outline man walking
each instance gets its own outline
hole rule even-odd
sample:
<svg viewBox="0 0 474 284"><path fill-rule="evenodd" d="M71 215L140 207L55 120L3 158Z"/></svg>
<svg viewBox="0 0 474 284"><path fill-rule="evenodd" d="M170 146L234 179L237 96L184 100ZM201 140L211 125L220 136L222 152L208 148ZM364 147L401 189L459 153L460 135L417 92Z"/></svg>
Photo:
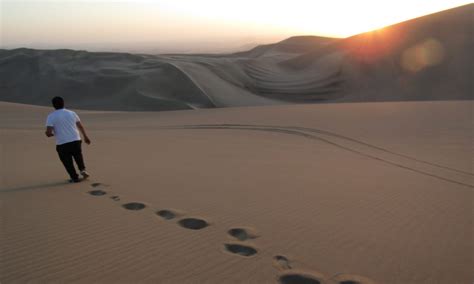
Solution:
<svg viewBox="0 0 474 284"><path fill-rule="evenodd" d="M74 112L64 108L64 100L60 97L54 97L52 100L52 104L55 109L56 110L48 115L46 123L46 136L49 137L55 136L56 140L56 147L59 157L70 177L70 182L73 183L81 182L74 166L73 159L76 163L83 178L86 179L89 175L86 170L82 154L81 144L82 144L81 138L78 129L80 130L86 144L90 144L91 142L87 135L78 115Z"/></svg>

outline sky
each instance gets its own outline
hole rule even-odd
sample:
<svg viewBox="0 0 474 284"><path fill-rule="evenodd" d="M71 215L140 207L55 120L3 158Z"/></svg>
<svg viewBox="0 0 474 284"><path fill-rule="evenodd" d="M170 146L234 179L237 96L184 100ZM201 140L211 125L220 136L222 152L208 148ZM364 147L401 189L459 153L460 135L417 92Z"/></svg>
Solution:
<svg viewBox="0 0 474 284"><path fill-rule="evenodd" d="M64 48L94 50L157 52L214 52L244 49L256 44L275 42L296 35L314 35L334 37L345 37L360 33L446 9L471 3L464 0L402 0L388 1L380 0L293 0L289 1L271 0L240 0L236 1L214 0L0 0L0 48L28 47L33 48Z"/></svg>

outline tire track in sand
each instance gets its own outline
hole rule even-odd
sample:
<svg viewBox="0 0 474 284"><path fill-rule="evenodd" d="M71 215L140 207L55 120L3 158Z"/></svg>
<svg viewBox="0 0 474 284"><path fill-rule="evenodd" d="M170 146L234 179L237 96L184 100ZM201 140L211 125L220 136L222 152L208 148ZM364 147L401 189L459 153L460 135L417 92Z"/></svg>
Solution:
<svg viewBox="0 0 474 284"><path fill-rule="evenodd" d="M182 125L162 127L159 129L188 129L241 130L271 132L279 133L297 136L322 142L352 153L377 161L437 179L467 187L474 188L472 181L474 174L442 165L422 160L408 155L402 154L346 136L331 132L312 128L263 125L237 124L198 124L194 125Z"/></svg>

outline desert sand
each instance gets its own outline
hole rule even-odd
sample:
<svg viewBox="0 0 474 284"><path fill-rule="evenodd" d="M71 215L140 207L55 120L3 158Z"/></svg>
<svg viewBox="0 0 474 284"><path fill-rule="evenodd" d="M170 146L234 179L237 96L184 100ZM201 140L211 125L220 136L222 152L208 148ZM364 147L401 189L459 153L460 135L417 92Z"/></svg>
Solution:
<svg viewBox="0 0 474 284"><path fill-rule="evenodd" d="M474 282L473 213L474 198L472 68L473 64L472 17L474 3L345 39L303 36L233 54L156 55L58 50L0 49L0 283L253 283L406 284L431 283L470 284ZM83 148L90 179L77 184L67 184L67 177L55 151L54 140L44 137L44 121L51 110L50 99L57 94L65 98L67 107L79 113L93 143Z"/></svg>
<svg viewBox="0 0 474 284"><path fill-rule="evenodd" d="M275 106L168 112L106 112L77 110L94 144L84 147L85 162L92 175L91 179L78 184L66 184L66 174L55 153L54 141L44 136L42 123L50 108L0 102L1 181L0 190L2 224L0 269L0 282L5 283L47 282L110 283L473 283L472 209L474 183L472 169L472 101L451 102L405 102Z"/></svg>

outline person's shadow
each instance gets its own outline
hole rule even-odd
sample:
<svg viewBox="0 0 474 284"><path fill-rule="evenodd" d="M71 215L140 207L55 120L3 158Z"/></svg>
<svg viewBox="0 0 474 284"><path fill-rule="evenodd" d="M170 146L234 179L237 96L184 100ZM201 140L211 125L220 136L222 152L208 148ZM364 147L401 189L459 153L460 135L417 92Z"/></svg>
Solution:
<svg viewBox="0 0 474 284"><path fill-rule="evenodd" d="M35 190L51 188L67 185L71 184L67 181L60 181L62 182L48 183L49 184L33 185L20 187L16 187L10 188L0 189L0 193L17 192L22 191Z"/></svg>

